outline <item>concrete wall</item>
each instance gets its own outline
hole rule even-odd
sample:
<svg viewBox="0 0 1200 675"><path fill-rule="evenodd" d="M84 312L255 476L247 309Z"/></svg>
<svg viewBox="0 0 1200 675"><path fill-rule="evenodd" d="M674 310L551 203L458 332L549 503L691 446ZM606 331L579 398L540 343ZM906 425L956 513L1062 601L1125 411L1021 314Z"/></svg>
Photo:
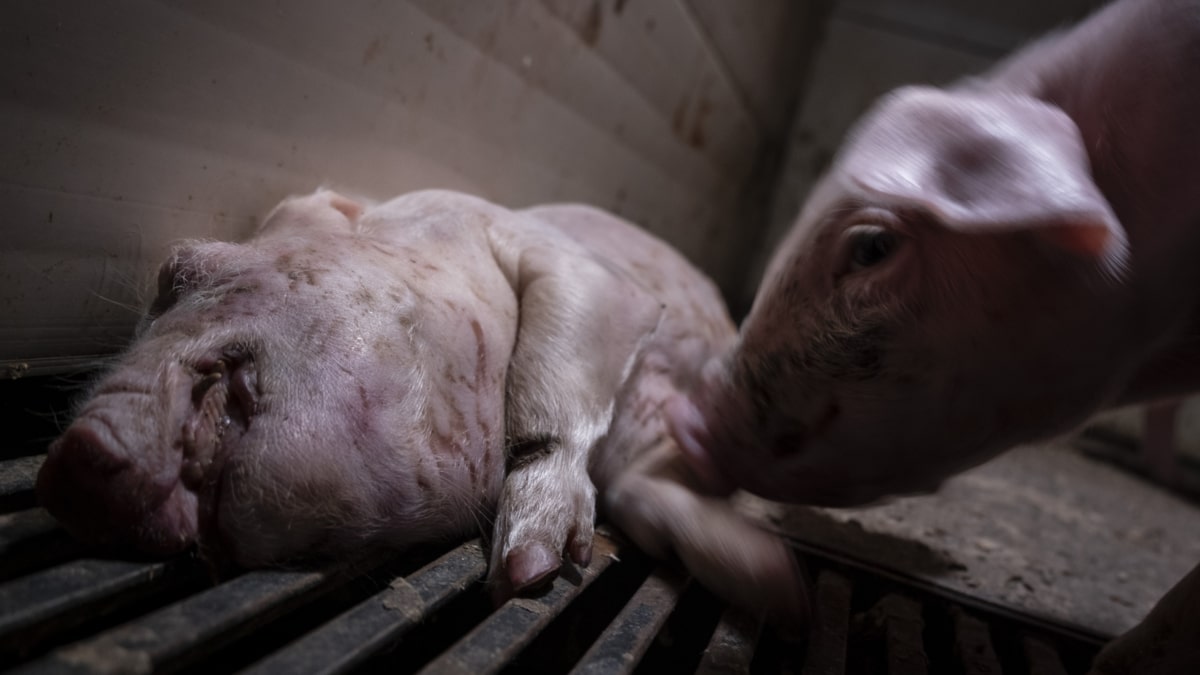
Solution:
<svg viewBox="0 0 1200 675"><path fill-rule="evenodd" d="M786 0L524 0L292 1L236 0L69 2L65 0L22 0L6 3L0 33L0 206L4 215L0 263L0 374L50 372L84 363L124 345L142 303L140 291L173 242L190 237L238 239L283 196L327 184L378 199L425 187L460 188L514 207L554 200L580 200L608 208L641 223L675 244L729 290L738 289L761 232L763 159L782 143L813 29L815 3Z"/></svg>

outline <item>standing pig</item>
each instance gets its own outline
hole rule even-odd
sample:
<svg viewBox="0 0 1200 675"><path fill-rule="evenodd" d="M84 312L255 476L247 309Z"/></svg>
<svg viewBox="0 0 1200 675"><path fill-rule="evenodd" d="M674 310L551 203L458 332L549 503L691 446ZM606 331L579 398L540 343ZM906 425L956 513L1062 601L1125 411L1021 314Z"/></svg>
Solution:
<svg viewBox="0 0 1200 675"><path fill-rule="evenodd" d="M1067 431L1102 407L1182 393L1200 386L1200 351L1191 338L1200 327L1200 103L1200 3L1196 0L1121 0L1073 29L1035 42L985 76L950 88L904 87L883 98L857 125L774 257L734 349L707 365L700 388L668 405L675 434L698 467L715 476L714 465L735 483L770 498L836 505L863 504L887 495L935 489L942 480L1015 444Z"/></svg>
<svg viewBox="0 0 1200 675"><path fill-rule="evenodd" d="M695 465L714 484L727 481L770 498L831 505L862 504L888 495L933 490L945 479L1014 445L1067 431L1101 408L1187 392L1200 386L1200 264L1200 3L1196 0L1119 0L1072 29L1036 41L986 75L944 90L912 85L888 94L857 124L772 261L734 349L706 366L701 386L667 405L673 433Z"/></svg>
<svg viewBox="0 0 1200 675"><path fill-rule="evenodd" d="M732 343L735 331L712 284L667 246L615 217L588 207L561 205L514 212L466 195L437 191L413 193L370 208L327 190L282 202L246 244L191 242L180 247L158 273L158 292L131 348L94 390L72 424L51 447L36 484L39 501L80 538L168 555L196 545L207 558L258 567L294 558L463 537L494 522L491 576L501 587L525 590L556 574L563 554L582 566L590 560L597 487L614 522L655 555L677 554L699 579L735 601L768 609L782 621L795 621L804 610L798 567L781 541L738 520L727 500L697 495L658 409L701 364Z"/></svg>

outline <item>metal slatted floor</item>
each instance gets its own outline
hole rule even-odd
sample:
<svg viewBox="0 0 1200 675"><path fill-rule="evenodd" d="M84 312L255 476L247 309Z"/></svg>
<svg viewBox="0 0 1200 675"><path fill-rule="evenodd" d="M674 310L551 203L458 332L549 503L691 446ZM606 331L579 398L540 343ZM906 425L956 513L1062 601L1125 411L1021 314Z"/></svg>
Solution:
<svg viewBox="0 0 1200 675"><path fill-rule="evenodd" d="M1099 646L1099 639L888 574L856 561L839 558L810 541L794 543L815 582L813 630L803 638L787 640L746 613L725 605L673 567L650 560L603 526L598 532L592 564L582 571L571 567L543 593L494 607L485 588L486 558L480 542L289 570L253 571L215 581L204 564L188 555L167 561L117 559L74 543L36 503L32 488L41 456L12 456L0 462L0 671L18 673L564 673L801 673L808 675L851 673L1034 673L1041 675L1084 672Z"/></svg>
<svg viewBox="0 0 1200 675"><path fill-rule="evenodd" d="M810 551L802 557L815 573L815 625L807 639L787 642L743 612L724 606L672 567L654 564L602 527L592 565L582 570L570 569L543 594L513 600L493 610L482 583L487 560L478 540L439 553L426 552L314 569L252 571L215 583L201 563L188 557L165 561L130 561L98 557L71 542L39 508L29 508L0 515L0 545L4 573L0 588L0 656L18 673L203 672L292 673L402 672L443 673L555 672L602 673L654 672L951 673L1082 673L1098 645L1096 640L954 600ZM7 498L32 488L33 483L9 480L12 466L28 467L28 460L0 464Z"/></svg>

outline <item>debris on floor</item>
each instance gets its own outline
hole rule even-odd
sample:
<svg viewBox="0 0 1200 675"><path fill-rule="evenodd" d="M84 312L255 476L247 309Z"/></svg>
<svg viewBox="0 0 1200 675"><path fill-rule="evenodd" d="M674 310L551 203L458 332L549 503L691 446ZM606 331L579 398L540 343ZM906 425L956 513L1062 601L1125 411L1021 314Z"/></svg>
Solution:
<svg viewBox="0 0 1200 675"><path fill-rule="evenodd" d="M1018 448L947 482L935 495L901 498L882 505L858 509L824 509L779 505L747 496L741 502L748 512L765 516L776 528L801 541L838 554L868 562L907 577L1111 637L1123 632L1142 618L1160 596L1200 561L1200 508L1113 466L1093 461L1062 441Z"/></svg>

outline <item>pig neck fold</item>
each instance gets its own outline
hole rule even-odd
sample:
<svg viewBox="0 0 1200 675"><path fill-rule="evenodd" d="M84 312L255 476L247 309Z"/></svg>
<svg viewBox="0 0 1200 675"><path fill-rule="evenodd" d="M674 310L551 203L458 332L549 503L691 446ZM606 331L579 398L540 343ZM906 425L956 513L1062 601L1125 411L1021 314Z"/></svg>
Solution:
<svg viewBox="0 0 1200 675"><path fill-rule="evenodd" d="M1148 345L1143 365L1117 402L1131 402L1148 397L1181 393L1200 385L1200 359L1187 356L1189 337L1200 332L1200 305L1193 289L1200 288L1200 267L1192 260L1200 249L1200 161L1200 90L1195 81L1195 66L1200 63L1200 4L1183 0L1123 0L1105 7L1079 30L1049 35L1002 64L980 86L1034 97L1061 108L1078 125L1088 151L1093 177L1126 231L1132 256L1123 281L1124 287L1097 300L1107 305L1100 312ZM1129 61L1128 54L1139 55L1136 62Z"/></svg>

